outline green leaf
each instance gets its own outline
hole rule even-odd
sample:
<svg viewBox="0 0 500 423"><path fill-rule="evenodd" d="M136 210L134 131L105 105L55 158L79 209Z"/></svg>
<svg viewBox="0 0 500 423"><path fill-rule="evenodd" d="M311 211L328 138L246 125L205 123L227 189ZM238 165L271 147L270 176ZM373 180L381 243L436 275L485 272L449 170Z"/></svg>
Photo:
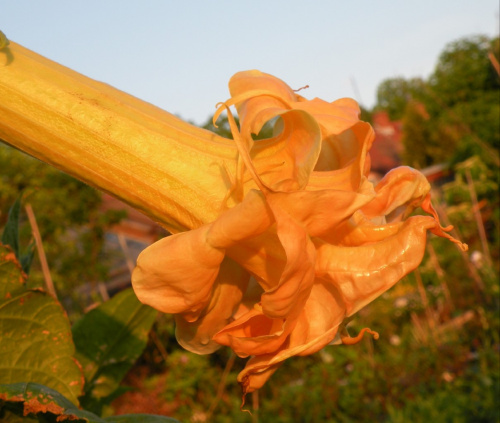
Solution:
<svg viewBox="0 0 500 423"><path fill-rule="evenodd" d="M100 414L100 408L118 387L122 379L141 354L146 346L149 332L155 319L157 312L153 309L140 303L137 299L132 289L128 289L118 294L109 301L88 313L73 326L73 336L77 352L76 357L82 366L86 382L85 387L85 395L81 400L82 406Z"/></svg>
<svg viewBox="0 0 500 423"><path fill-rule="evenodd" d="M13 384L0 384L0 412L4 408L17 415L43 418L43 421L64 421L94 423L105 423L105 421L94 414L87 411L78 409L74 404L58 392L45 386L35 383L17 383Z"/></svg>
<svg viewBox="0 0 500 423"><path fill-rule="evenodd" d="M62 393L74 403L78 404L78 397L81 393L83 382L81 370L74 359L74 345L71 338L71 332L69 323L64 311L61 306L55 299L45 292L36 290L28 290L9 299L0 304L0 383L36 382L45 385Z"/></svg>
<svg viewBox="0 0 500 423"><path fill-rule="evenodd" d="M35 249L35 243L33 240L27 247L22 254L20 253L19 238L19 219L21 203L21 196L19 196L9 211L7 223L2 234L1 243L6 246L10 246L15 256L20 262L23 271L28 275L34 255Z"/></svg>
<svg viewBox="0 0 500 423"><path fill-rule="evenodd" d="M22 270L21 266L14 253L11 247L4 245L0 242L0 304L4 301L21 292L26 291L25 284L27 276Z"/></svg>
<svg viewBox="0 0 500 423"><path fill-rule="evenodd" d="M48 294L40 290L27 290L25 286L26 276L10 248L0 244L0 384L9 384L21 382L36 382L57 390L76 404L82 391L83 379L81 369L73 358L75 350L71 335L70 325L65 312L57 301Z"/></svg>
<svg viewBox="0 0 500 423"><path fill-rule="evenodd" d="M8 215L8 219L6 225L2 234L1 242L5 245L9 245L12 249L16 257L19 258L19 218L21 203L21 196L19 196L13 205L10 209Z"/></svg>
<svg viewBox="0 0 500 423"><path fill-rule="evenodd" d="M58 392L45 386L34 383L17 383L15 384L6 384L0 385L0 417L2 412L7 411L15 415L39 418L39 421L54 423L62 421L68 421L76 423L180 423L176 420L168 417L154 415L140 414L133 414L110 417L103 419L88 411L79 409L70 401Z"/></svg>

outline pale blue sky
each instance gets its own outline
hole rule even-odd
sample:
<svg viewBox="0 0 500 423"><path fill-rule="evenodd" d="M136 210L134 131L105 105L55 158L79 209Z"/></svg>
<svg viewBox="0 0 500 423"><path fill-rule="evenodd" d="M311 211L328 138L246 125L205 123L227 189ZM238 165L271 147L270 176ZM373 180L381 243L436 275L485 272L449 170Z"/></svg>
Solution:
<svg viewBox="0 0 500 423"><path fill-rule="evenodd" d="M499 0L387 0L313 1L286 0L218 1L122 0L118 1L102 0L0 0L0 28L8 38L56 61L95 79L103 81L189 120L201 123L213 112L216 103L228 98L227 82L234 72L253 68L274 74L294 88L310 85L310 89L301 93L310 99L317 96L329 101L342 97L353 97L367 107L374 106L377 85L384 79L397 76L412 77L427 77L432 71L439 54L447 43L472 34L498 35Z"/></svg>

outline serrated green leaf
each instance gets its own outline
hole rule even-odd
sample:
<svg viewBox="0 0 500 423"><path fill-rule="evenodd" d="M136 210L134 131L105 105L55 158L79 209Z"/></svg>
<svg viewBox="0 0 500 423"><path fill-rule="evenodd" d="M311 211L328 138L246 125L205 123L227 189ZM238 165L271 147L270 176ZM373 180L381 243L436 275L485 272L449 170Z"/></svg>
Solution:
<svg viewBox="0 0 500 423"><path fill-rule="evenodd" d="M78 405L78 397L82 392L83 379L81 370L74 359L74 345L71 338L71 331L68 319L60 304L48 294L39 290L27 290L12 296L0 303L0 384L8 384L26 382L33 382L45 385L60 392L74 403Z"/></svg>
<svg viewBox="0 0 500 423"><path fill-rule="evenodd" d="M34 383L16 383L12 384L0 384L0 409L1 411L2 402L13 407L8 409L18 415L26 415L30 417L39 416L44 417L44 421L69 421L77 423L105 423L105 421L94 414L87 411L78 409L74 404L58 392L40 384Z"/></svg>
<svg viewBox="0 0 500 423"><path fill-rule="evenodd" d="M153 309L140 303L137 299L132 289L128 289L118 294L109 301L88 313L73 326L73 337L77 351L76 358L81 363L86 380L85 395L81 400L83 406L99 413L99 409L95 406L95 400L104 399L114 392L125 375L141 354L147 343L148 335L156 316L157 312Z"/></svg>
<svg viewBox="0 0 500 423"><path fill-rule="evenodd" d="M27 276L22 270L21 266L14 253L11 247L0 244L0 304L18 293L26 291L25 284Z"/></svg>
<svg viewBox="0 0 500 423"><path fill-rule="evenodd" d="M0 411L2 411L4 405L10 411L18 416L38 417L43 418L43 421L49 422L70 421L76 423L180 423L176 420L168 417L162 416L142 414L133 414L109 417L103 419L88 411L79 409L70 401L58 392L45 386L34 383L16 383L14 384L0 384Z"/></svg>
<svg viewBox="0 0 500 423"><path fill-rule="evenodd" d="M35 382L48 386L61 392L77 404L77 397L81 394L83 381L81 370L73 358L75 349L71 337L71 329L65 312L54 298L42 291L27 290L25 286L26 276L22 269L11 248L0 244L0 383Z"/></svg>
<svg viewBox="0 0 500 423"><path fill-rule="evenodd" d="M168 417L156 415L140 414L129 414L127 415L123 415L110 417L103 419L108 423L179 423L179 421L175 419Z"/></svg>
<svg viewBox="0 0 500 423"><path fill-rule="evenodd" d="M8 219L3 231L1 241L5 245L9 245L12 249L16 257L19 258L19 217L21 205L21 196L19 196L13 205L10 209L8 215Z"/></svg>

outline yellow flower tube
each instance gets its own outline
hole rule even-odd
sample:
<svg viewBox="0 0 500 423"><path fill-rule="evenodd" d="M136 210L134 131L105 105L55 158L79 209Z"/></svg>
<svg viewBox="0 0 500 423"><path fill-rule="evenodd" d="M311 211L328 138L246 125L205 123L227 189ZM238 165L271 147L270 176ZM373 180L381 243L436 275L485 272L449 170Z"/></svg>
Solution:
<svg viewBox="0 0 500 423"><path fill-rule="evenodd" d="M106 191L145 213L173 233L198 227L203 224L215 220L231 183L228 175L235 172L237 152L233 142L187 123L160 109L103 83L95 81L45 58L13 42L5 42L0 47L0 139L9 144L101 190Z"/></svg>

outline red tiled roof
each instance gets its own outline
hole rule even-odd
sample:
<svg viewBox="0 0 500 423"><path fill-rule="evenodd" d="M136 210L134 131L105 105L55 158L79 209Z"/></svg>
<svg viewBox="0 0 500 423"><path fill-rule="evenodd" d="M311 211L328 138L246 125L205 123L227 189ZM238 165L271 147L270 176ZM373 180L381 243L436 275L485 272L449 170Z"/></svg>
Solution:
<svg viewBox="0 0 500 423"><path fill-rule="evenodd" d="M383 175L393 168L401 165L401 155L403 150L402 141L402 125L400 121L391 122L386 111L376 112L373 116L373 126L375 133L375 139L370 152L372 167L372 172Z"/></svg>

